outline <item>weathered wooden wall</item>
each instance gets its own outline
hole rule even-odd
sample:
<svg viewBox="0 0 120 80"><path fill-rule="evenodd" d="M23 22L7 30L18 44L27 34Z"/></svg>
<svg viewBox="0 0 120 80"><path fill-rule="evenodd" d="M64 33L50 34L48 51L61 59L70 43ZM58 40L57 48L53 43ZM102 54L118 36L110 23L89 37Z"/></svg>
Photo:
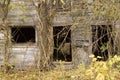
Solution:
<svg viewBox="0 0 120 80"><path fill-rule="evenodd" d="M32 26L34 27L35 25L35 31L38 27L39 29L38 15L35 7L31 1L29 0L11 0L11 2L10 6L12 6L9 11L8 14L7 18L8 22L9 23L7 23L9 27L8 28L16 26L24 26L24 27L28 26ZM11 64L14 64L15 66L24 67L26 65L34 65L34 63L36 63L37 56L41 56L39 55L38 55L40 51L39 50L38 46L37 45L37 30L36 32L36 43L35 43L31 45L29 43L23 44L12 44L11 42L11 45L9 49L10 51L10 60L9 60ZM4 33L1 33L5 31L1 31L0 36L0 63L3 64L4 58L3 59L4 43L5 37ZM0 17L0 24L2 24L2 15L3 15L1 12ZM13 37L11 35L11 31L10 31L10 35L7 36ZM10 30L12 29L8 29Z"/></svg>
<svg viewBox="0 0 120 80"><path fill-rule="evenodd" d="M85 23L76 22L75 18L81 18L81 16L80 14L76 14L76 11L80 10L75 6L73 5L78 5L82 4L77 1L79 0L72 0L71 3L72 6L70 11L66 11L58 12L57 13L54 18L53 25L54 26L62 26L71 25L72 49L72 63L76 65L81 64L79 63L85 62L85 64L89 64L91 60L90 60L89 56L92 52L92 46L91 25L94 24L94 21L90 21L92 22L88 25L85 25ZM34 27L39 28L39 24L37 12L35 7L30 0L12 0L12 2L11 3L18 7L15 8L10 10L8 14L8 22L9 26L36 26ZM25 65L34 65L35 62L36 64L36 55L39 56L40 56L39 51L39 49L37 45L38 42L37 42L33 45L28 45L30 44L22 45L12 45L10 49L11 51L11 55L10 62L19 66L23 67ZM5 31L1 31L0 34L0 61L1 65L3 62L3 58L2 54L4 50L4 34L1 33ZM117 27L116 25L117 34L119 34L116 36L119 36L120 30L118 29L119 27L119 23ZM1 23L2 18L2 14L0 14L0 24L3 24ZM117 39L118 43L120 44L120 39ZM37 29L36 32L36 40L38 35L37 34ZM24 8L22 11L21 6L22 5ZM86 16L86 19L90 17L91 16ZM89 3L93 2L91 1L93 0L89 0ZM101 24L105 24L102 22L98 23ZM77 27L75 27L76 25L77 24ZM36 4L38 4L37 1ZM75 22L76 24L74 24ZM38 41L37 39L36 41Z"/></svg>

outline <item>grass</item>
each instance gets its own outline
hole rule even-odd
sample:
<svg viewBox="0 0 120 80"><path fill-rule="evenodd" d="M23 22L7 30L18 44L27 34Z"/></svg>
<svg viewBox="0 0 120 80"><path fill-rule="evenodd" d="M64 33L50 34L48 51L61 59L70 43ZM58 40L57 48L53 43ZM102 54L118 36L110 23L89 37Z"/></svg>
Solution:
<svg viewBox="0 0 120 80"><path fill-rule="evenodd" d="M92 63L86 68L84 65L85 64L80 64L76 69L70 70L67 71L62 69L63 67L64 69L63 65L57 69L49 71L41 71L34 69L32 69L24 71L19 71L15 70L10 72L11 73L5 73L1 71L0 72L0 80L120 80L120 57L118 56L116 56L112 58L105 62L101 61L96 61L96 58L93 57Z"/></svg>

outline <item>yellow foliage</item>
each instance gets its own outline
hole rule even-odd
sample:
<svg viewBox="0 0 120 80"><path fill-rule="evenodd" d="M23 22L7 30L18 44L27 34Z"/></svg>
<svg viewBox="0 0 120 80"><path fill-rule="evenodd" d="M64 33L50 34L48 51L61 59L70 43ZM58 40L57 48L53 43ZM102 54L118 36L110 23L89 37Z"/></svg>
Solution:
<svg viewBox="0 0 120 80"><path fill-rule="evenodd" d="M65 4L64 0L61 0L62 4Z"/></svg>
<svg viewBox="0 0 120 80"><path fill-rule="evenodd" d="M105 80L105 76L103 74L99 73L96 78L95 80Z"/></svg>

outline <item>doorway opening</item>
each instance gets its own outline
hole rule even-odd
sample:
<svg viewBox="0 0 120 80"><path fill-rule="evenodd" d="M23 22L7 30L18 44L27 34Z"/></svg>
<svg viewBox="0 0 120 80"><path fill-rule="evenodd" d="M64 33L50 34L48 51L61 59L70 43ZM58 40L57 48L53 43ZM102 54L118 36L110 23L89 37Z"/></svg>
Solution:
<svg viewBox="0 0 120 80"><path fill-rule="evenodd" d="M112 46L111 47L113 46L113 40L111 35L112 31L112 26L110 25L92 25L92 44L93 42L92 47L92 51L96 58L97 57L99 56L102 57L97 59L100 60L106 61L107 60L109 56L108 51L108 46Z"/></svg>
<svg viewBox="0 0 120 80"><path fill-rule="evenodd" d="M67 62L71 62L72 61L72 57L71 44L71 33L70 26L56 26L54 27L53 28L54 42L54 50L53 57L53 61L59 61L59 60Z"/></svg>

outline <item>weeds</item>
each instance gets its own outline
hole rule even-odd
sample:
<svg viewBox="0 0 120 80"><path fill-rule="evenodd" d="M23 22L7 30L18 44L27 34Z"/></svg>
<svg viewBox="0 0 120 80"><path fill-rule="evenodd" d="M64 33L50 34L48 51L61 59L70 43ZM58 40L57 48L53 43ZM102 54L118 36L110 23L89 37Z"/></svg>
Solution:
<svg viewBox="0 0 120 80"><path fill-rule="evenodd" d="M62 63L58 68L58 69L53 70L44 72L44 71L35 70L29 71L30 70L24 71L15 71L12 73L8 73L6 74L1 71L0 74L0 80L119 80L120 78L120 71L119 73L120 67L120 58L119 56L115 56L107 61L106 62L100 61L95 61L98 59L93 56L90 57L92 57L92 61L90 65L87 67L84 66L84 64L80 64L77 69L70 70L68 71L60 69L63 68L63 67ZM61 65L61 68L60 67Z"/></svg>

